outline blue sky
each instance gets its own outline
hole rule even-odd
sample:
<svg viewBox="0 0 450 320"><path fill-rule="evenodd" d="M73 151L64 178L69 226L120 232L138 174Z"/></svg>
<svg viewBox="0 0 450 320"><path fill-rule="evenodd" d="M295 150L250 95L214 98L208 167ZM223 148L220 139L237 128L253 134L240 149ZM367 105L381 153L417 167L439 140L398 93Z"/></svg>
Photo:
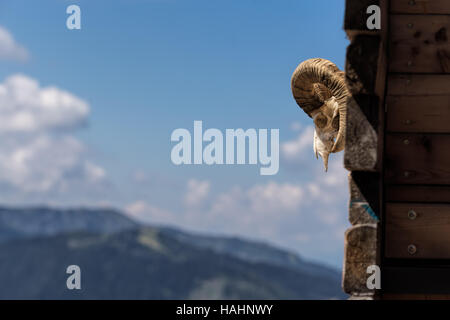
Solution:
<svg viewBox="0 0 450 320"><path fill-rule="evenodd" d="M62 110L57 104L51 110L43 105L33 109L36 127L25 131L17 127L0 133L9 146L0 150L0 159L12 164L0 167L1 201L8 204L34 204L112 206L123 209L136 218L151 223L170 224L197 231L243 236L266 241L290 248L303 256L340 267L342 263L344 230L347 226L347 206L346 173L342 166L342 155L332 155L329 173L324 173L321 161L315 159L312 151L311 122L295 103L290 90L290 76L300 61L315 57L327 58L343 69L347 42L343 29L344 0L225 1L135 0L102 1L98 0L80 1L43 0L38 3L21 0L5 0L0 6L0 49L0 72L0 82L9 91L26 87L33 102L44 92L66 98L67 108ZM276 176L260 176L258 166L174 166L170 160L170 135L175 128L193 129L193 120L202 120L205 128L280 128L280 170ZM17 115L4 106L15 105L26 110L20 97L8 95L2 101L0 88L0 121L10 121ZM82 17L82 30L66 29L66 7L71 4L80 5ZM5 31L14 41L6 42ZM51 124L41 119L57 119Z"/></svg>

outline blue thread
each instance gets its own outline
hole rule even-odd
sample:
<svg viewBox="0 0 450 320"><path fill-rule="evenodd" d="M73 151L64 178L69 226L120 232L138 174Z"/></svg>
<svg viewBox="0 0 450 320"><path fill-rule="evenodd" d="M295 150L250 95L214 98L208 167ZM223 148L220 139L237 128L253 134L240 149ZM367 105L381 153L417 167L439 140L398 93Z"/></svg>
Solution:
<svg viewBox="0 0 450 320"><path fill-rule="evenodd" d="M362 204L362 208L374 219L377 221L379 221L379 219L376 214L368 204ZM352 207L354 202L358 202L360 203L363 201L351 201L349 206Z"/></svg>

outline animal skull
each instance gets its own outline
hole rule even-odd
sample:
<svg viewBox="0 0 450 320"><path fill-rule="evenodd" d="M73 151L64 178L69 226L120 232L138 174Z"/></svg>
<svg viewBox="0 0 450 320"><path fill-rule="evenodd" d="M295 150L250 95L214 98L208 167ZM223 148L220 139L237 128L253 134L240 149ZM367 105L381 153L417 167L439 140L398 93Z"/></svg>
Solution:
<svg viewBox="0 0 450 320"><path fill-rule="evenodd" d="M332 151L339 129L339 111L338 104L334 96L329 99L318 109L311 113L315 124L314 137L314 141L313 145L316 158L320 155L322 158L324 163L325 171L328 171L328 159L329 155Z"/></svg>
<svg viewBox="0 0 450 320"><path fill-rule="evenodd" d="M309 116L313 119L315 127L314 134L314 152L317 159L319 155L322 157L326 172L328 168L328 158L331 153L335 153L343 150L345 146L346 120L347 107L346 105L349 94L346 84L345 75L334 63L325 59L315 58L302 62L296 69L291 80L292 92L297 103L305 112Z"/></svg>

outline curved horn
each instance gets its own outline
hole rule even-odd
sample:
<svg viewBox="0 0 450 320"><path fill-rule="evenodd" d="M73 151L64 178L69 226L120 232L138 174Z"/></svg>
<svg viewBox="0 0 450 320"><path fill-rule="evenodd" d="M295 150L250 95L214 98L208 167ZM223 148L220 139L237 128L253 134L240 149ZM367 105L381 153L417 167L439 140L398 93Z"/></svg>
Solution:
<svg viewBox="0 0 450 320"><path fill-rule="evenodd" d="M346 122L346 114L347 110L346 108L346 104L342 104L340 103L338 104L339 114L339 130L333 146L331 150L332 154L343 150L345 146L345 142Z"/></svg>
<svg viewBox="0 0 450 320"><path fill-rule="evenodd" d="M346 101L349 94L345 80L345 74L335 64L328 60L319 58L314 58L302 62L296 69L293 74L291 81L292 92L298 105L311 117L315 110L319 109L326 100L334 96L338 104L339 114L339 129L333 146L329 152L336 152L340 151L344 148L345 142L346 114Z"/></svg>

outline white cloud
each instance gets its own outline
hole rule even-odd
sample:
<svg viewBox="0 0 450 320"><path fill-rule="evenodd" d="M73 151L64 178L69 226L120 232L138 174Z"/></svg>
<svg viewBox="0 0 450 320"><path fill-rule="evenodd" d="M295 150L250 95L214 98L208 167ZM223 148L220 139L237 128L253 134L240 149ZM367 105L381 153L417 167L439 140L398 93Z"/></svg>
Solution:
<svg viewBox="0 0 450 320"><path fill-rule="evenodd" d="M221 193L211 200L212 205L206 212L200 213L203 217L199 226L202 226L204 231L213 230L217 232L253 238L265 239L269 238L276 242L279 238L283 228L284 223L296 217L302 215L301 210L304 194L302 186L286 183L269 182L265 184L258 184L246 189L239 186L236 186L227 191Z"/></svg>
<svg viewBox="0 0 450 320"><path fill-rule="evenodd" d="M320 180L323 185L334 186L339 185L342 180L343 172L347 172L343 168L343 160L342 158L343 152L330 154L329 163L329 169L327 173L324 172L323 161L321 157L317 159L314 154L313 146L314 128L313 124L303 128L299 131L298 136L294 139L281 143L280 149L281 153L281 160L283 164L283 168L288 170L292 173L301 174L303 178L307 178L311 184L316 180Z"/></svg>
<svg viewBox="0 0 450 320"><path fill-rule="evenodd" d="M147 222L173 225L185 229L210 233L231 235L268 241L300 252L310 257L321 259L330 256L330 252L336 255L343 250L344 231L348 226L348 185L347 172L342 165L342 153L338 153L330 163L329 171L325 173L321 162L312 157L307 163L309 175L296 181L295 175L290 174L290 182L271 181L255 184L245 188L241 185L236 185L215 194L214 185L207 181L190 180L185 194L173 196L174 202L179 201L185 206L180 209L158 208L147 203L127 207L128 211L139 212L139 217ZM199 205L197 207L187 206L187 203ZM303 131L301 136L308 136ZM308 138L308 148L311 143Z"/></svg>
<svg viewBox="0 0 450 320"><path fill-rule="evenodd" d="M72 184L85 189L87 185L102 183L106 175L104 169L96 165L87 159L87 151L84 145L70 134L70 130L75 128L85 121L89 112L89 105L81 99L66 91L53 87L41 88L36 80L23 75L13 75L0 84L0 160L0 183L11 187L20 192L36 192L40 193L57 192L68 192Z"/></svg>
<svg viewBox="0 0 450 320"><path fill-rule="evenodd" d="M59 129L70 129L84 123L89 113L89 107L86 102L66 91L53 87L41 88L36 80L23 75L18 74L8 77L0 86L0 133L9 132L32 132L45 131Z"/></svg>
<svg viewBox="0 0 450 320"><path fill-rule="evenodd" d="M78 141L72 137L66 136L56 138L48 135L39 135L30 139L16 139L9 137L0 144L0 181L5 182L25 192L44 192L58 186L61 190L67 188L67 180L84 179L90 183L94 183L104 178L105 174L103 169L88 161L83 158L84 146Z"/></svg>
<svg viewBox="0 0 450 320"><path fill-rule="evenodd" d="M255 212L268 212L293 211L298 209L303 199L304 192L300 186L286 183L284 184L278 184L274 182L271 182L265 185L256 185L250 189L247 193L249 200L251 210Z"/></svg>
<svg viewBox="0 0 450 320"><path fill-rule="evenodd" d="M0 26L0 59L9 60L25 61L29 58L29 54L27 50L22 46L18 44L10 32L5 28Z"/></svg>
<svg viewBox="0 0 450 320"><path fill-rule="evenodd" d="M184 204L189 208L195 208L200 206L207 197L210 190L210 183L207 181L201 181L194 179L190 179L187 184L187 191L184 197Z"/></svg>
<svg viewBox="0 0 450 320"><path fill-rule="evenodd" d="M138 221L155 224L176 224L176 219L175 215L171 212L167 210L162 209L149 204L145 201L139 200L128 205L124 209L126 214Z"/></svg>
<svg viewBox="0 0 450 320"><path fill-rule="evenodd" d="M291 124L290 128L291 130L296 132L301 130L303 126L302 125L300 122L296 121L292 123Z"/></svg>
<svg viewBox="0 0 450 320"><path fill-rule="evenodd" d="M148 182L149 181L149 177L147 173L143 170L139 169L137 170L133 171L131 175L132 181L138 184L143 184Z"/></svg>
<svg viewBox="0 0 450 320"><path fill-rule="evenodd" d="M282 143L281 146L281 151L282 155L287 161L292 162L297 161L304 158L305 153L310 152L310 154L313 154L313 148L314 126L308 126L301 131L296 139Z"/></svg>
<svg viewBox="0 0 450 320"><path fill-rule="evenodd" d="M342 166L342 154L338 154L330 165L329 171L324 173L321 162L312 160L310 165L311 177L301 182L291 183L272 182L254 185L246 189L238 186L220 194L215 198L211 199L212 207L196 219L199 223L184 223L188 226L202 226L202 231L212 230L217 232L265 240L290 248L308 256L319 259L329 256L331 252L342 252L344 235L342 231L348 228L348 173Z"/></svg>
<svg viewBox="0 0 450 320"><path fill-rule="evenodd" d="M324 172L320 162L316 166L315 179L308 184L309 195L308 198L315 207L315 211L320 221L328 225L333 226L339 225L342 215L346 217L348 200L349 196L348 191L348 171L343 168L342 153L335 157L331 163L328 172ZM339 227L342 228L342 223Z"/></svg>
<svg viewBox="0 0 450 320"><path fill-rule="evenodd" d="M248 215L252 216L256 221L260 217L264 216L266 217L271 215L277 217L287 213L291 213L299 209L303 198L304 192L300 186L291 184L279 184L274 182L270 182L266 184L257 184L247 189L243 189L242 187L236 186L225 192L221 193L212 201L212 205L209 211L216 217L226 214L228 218L232 216L237 219L243 218Z"/></svg>
<svg viewBox="0 0 450 320"><path fill-rule="evenodd" d="M343 249L344 230L348 227L348 173L343 167L342 161L343 153L334 154L330 162L328 172L324 172L322 161L316 160L312 153L313 126L303 127L296 139L283 143L284 157L289 156L295 170L282 180L265 181L245 187L238 183L218 192L214 187L220 187L212 182L193 179L187 181L184 194L173 193L171 197L172 201L163 208L146 201L136 201L125 208L130 215L142 221L159 224L172 225L188 230L219 234L224 234L266 241L289 248L316 259L339 256ZM282 179L282 176L274 178Z"/></svg>

